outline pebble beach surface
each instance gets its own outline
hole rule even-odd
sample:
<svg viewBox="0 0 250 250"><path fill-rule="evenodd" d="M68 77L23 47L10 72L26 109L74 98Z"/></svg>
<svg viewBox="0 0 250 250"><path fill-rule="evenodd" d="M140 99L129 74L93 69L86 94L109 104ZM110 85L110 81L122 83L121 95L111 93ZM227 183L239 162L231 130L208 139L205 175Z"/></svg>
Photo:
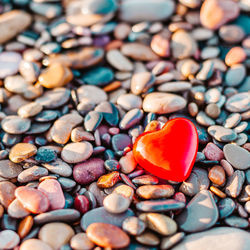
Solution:
<svg viewBox="0 0 250 250"><path fill-rule="evenodd" d="M29 250L63 250L114 249L143 250L167 249L182 250L248 250L250 245L250 144L249 140L250 96L250 2L245 0L35 0L2 0L0 7L0 249ZM137 164L132 149L135 139L145 131L152 132L161 129L166 122L181 116L192 121L197 128L199 139L199 146L195 164L189 177L183 182L167 181L152 175Z"/></svg>

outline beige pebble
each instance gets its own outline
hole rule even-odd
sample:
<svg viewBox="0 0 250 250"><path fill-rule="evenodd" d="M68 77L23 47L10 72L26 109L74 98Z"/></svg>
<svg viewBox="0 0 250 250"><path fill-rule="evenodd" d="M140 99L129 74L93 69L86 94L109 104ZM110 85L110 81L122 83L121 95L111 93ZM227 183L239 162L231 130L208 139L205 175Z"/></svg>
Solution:
<svg viewBox="0 0 250 250"><path fill-rule="evenodd" d="M19 163L26 159L27 159L36 154L37 150L36 146L32 144L26 143L19 143L17 144L11 148L9 155L10 160L15 163Z"/></svg>
<svg viewBox="0 0 250 250"><path fill-rule="evenodd" d="M43 108L41 104L34 102L32 102L30 103L20 107L18 110L17 114L23 118L28 118L36 115L41 112Z"/></svg>
<svg viewBox="0 0 250 250"><path fill-rule="evenodd" d="M86 233L78 233L72 237L70 241L70 246L75 250L90 250L94 248L95 244L87 237Z"/></svg>

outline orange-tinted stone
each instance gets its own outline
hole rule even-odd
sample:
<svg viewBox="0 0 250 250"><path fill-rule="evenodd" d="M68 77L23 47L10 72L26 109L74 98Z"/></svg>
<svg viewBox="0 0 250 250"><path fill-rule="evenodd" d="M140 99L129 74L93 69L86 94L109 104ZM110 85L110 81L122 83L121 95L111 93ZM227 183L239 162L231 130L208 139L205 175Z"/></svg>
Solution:
<svg viewBox="0 0 250 250"><path fill-rule="evenodd" d="M30 231L33 225L33 217L30 215L26 217L20 222L18 229L18 233L20 237L20 238L24 238Z"/></svg>
<svg viewBox="0 0 250 250"><path fill-rule="evenodd" d="M232 65L241 63L245 60L247 55L246 54L245 50L243 48L239 47L233 47L233 48L229 50L229 51L226 55L225 59L225 63L229 66L233 66Z"/></svg>
<svg viewBox="0 0 250 250"><path fill-rule="evenodd" d="M102 176L98 179L97 184L99 188L108 188L112 187L118 182L119 178L119 172L115 171L112 172Z"/></svg>

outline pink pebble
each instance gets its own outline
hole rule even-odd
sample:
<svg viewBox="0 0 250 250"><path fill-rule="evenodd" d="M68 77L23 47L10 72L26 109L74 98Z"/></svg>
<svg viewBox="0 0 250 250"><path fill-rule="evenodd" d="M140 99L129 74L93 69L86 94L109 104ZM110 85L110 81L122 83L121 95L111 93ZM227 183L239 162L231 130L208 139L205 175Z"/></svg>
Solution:
<svg viewBox="0 0 250 250"><path fill-rule="evenodd" d="M47 195L48 198L50 203L50 209L53 210L60 209L64 208L65 204L65 198L60 184L57 180L53 179L46 179L39 184L38 189L39 190Z"/></svg>
<svg viewBox="0 0 250 250"><path fill-rule="evenodd" d="M209 142L211 143L208 143L206 147L204 148L203 152L208 160L219 161L223 159L224 158L224 154L222 150L217 146L213 143Z"/></svg>

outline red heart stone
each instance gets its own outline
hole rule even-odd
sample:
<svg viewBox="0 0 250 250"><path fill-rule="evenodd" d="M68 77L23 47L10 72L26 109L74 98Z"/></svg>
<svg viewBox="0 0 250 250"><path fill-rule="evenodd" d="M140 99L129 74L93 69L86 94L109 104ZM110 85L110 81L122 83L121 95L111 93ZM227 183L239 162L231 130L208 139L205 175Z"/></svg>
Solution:
<svg viewBox="0 0 250 250"><path fill-rule="evenodd" d="M186 180L190 174L196 158L198 147L198 136L197 131L194 125L190 120L183 118L177 118L167 122L160 131L152 132L146 132L140 135L136 140L133 147L134 156L139 165L149 172L163 179L180 182Z"/></svg>

